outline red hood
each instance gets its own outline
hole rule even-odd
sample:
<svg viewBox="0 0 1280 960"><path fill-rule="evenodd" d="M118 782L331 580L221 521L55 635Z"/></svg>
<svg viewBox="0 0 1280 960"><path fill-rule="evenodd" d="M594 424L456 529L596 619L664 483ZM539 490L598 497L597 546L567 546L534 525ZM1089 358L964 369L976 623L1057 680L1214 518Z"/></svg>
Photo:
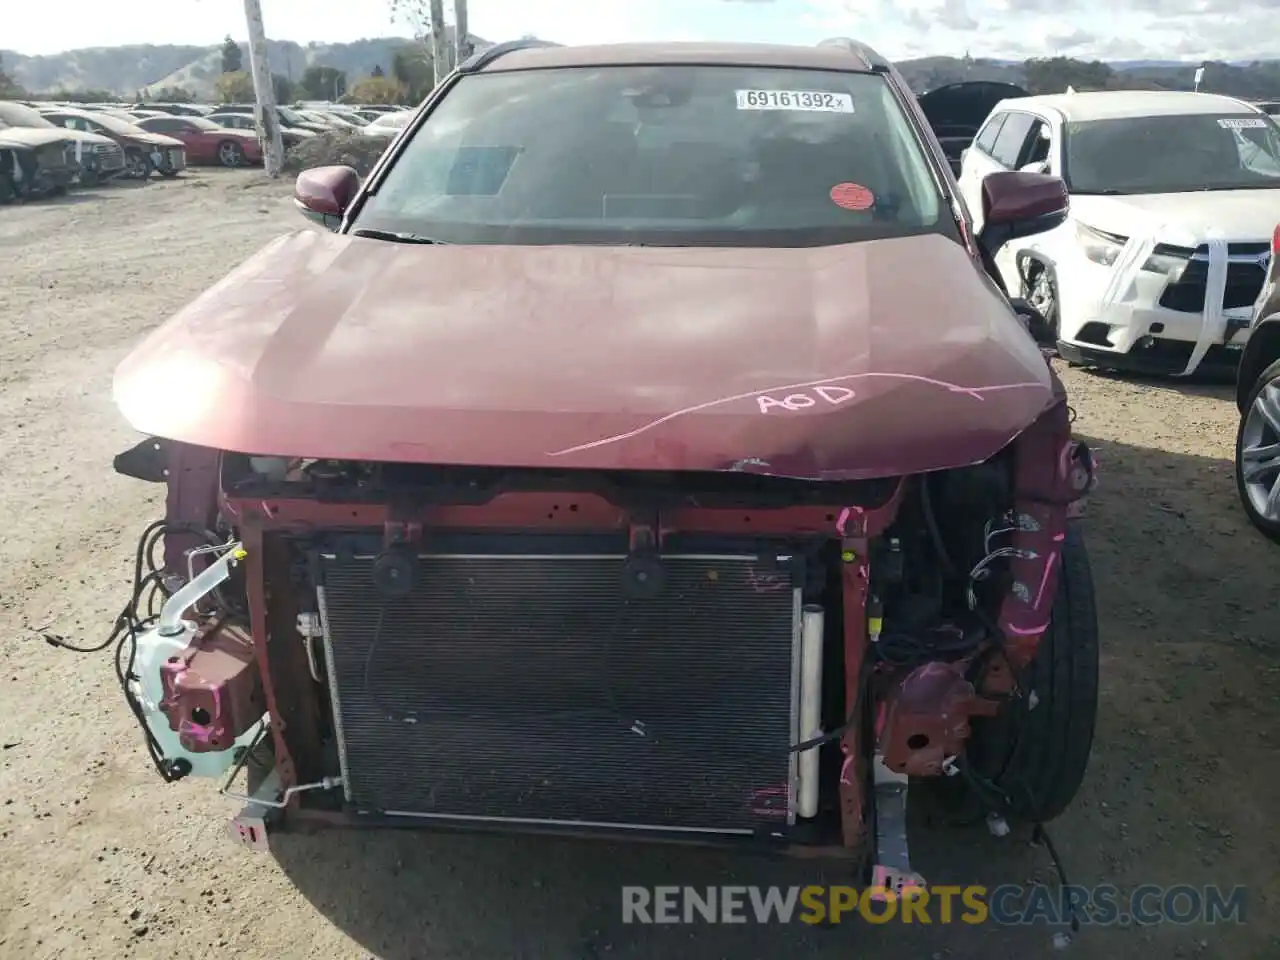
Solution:
<svg viewBox="0 0 1280 960"><path fill-rule="evenodd" d="M145 433L216 448L266 455L532 467L715 470L731 469L831 479L882 476L958 466L986 459L1024 429L1051 402L1051 373L1033 341L957 244L940 236L801 249L413 246L307 230L273 241L153 333L116 370L115 399L130 424Z"/></svg>

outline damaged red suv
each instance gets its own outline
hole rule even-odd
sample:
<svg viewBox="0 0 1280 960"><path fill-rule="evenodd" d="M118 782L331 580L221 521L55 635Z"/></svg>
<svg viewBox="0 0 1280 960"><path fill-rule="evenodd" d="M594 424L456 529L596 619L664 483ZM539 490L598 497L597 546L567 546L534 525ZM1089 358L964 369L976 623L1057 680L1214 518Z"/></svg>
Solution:
<svg viewBox="0 0 1280 960"><path fill-rule="evenodd" d="M118 472L167 485L167 515L142 534L135 595L121 620L119 675L161 776L227 776L224 791L247 804L233 823L245 841L264 845L267 822L462 826L872 852L878 883L913 882L901 828L908 778L943 777L957 802L1037 824L1063 811L1083 778L1093 732L1098 652L1089 565L1075 522L1094 479L1089 449L1072 438L1065 392L1014 306L983 268L999 243L1062 223L1068 202L1060 181L1032 173L996 173L986 181L983 235L975 236L941 148L898 72L866 46L842 39L813 46L671 44L564 47L522 40L469 59L439 86L363 183L344 166L299 175L296 204L325 226L277 238L154 332L117 370L114 395L125 418L149 438L116 459ZM241 788L238 772L260 754L272 775Z"/></svg>

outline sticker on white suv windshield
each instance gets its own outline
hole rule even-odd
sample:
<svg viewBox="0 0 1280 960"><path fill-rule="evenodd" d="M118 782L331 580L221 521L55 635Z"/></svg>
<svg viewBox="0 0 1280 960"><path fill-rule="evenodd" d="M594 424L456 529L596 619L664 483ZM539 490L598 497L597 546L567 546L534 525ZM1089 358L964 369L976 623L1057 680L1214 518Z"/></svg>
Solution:
<svg viewBox="0 0 1280 960"><path fill-rule="evenodd" d="M845 113L850 114L854 113L853 97L846 93L806 91L764 90L737 90L736 103L738 110L782 110Z"/></svg>
<svg viewBox="0 0 1280 960"><path fill-rule="evenodd" d="M1262 117L1238 117L1234 118L1222 118L1218 119L1218 124L1222 127L1228 129L1265 128L1268 126L1268 121Z"/></svg>

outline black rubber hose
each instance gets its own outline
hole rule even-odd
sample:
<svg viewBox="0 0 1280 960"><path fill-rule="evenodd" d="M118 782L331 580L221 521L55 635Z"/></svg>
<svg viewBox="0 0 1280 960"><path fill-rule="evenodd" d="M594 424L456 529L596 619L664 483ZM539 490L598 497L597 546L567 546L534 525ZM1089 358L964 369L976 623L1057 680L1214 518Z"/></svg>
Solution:
<svg viewBox="0 0 1280 960"><path fill-rule="evenodd" d="M922 510L926 526L938 557L940 564L947 575L953 577L957 575L957 569L947 552L933 508L928 475L922 475L920 485Z"/></svg>

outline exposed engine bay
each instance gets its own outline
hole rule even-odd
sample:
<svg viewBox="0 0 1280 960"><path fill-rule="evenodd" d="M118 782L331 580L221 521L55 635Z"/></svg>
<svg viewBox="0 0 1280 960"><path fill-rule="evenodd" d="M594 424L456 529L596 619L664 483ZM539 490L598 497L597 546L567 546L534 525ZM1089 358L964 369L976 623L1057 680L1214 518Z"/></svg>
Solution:
<svg viewBox="0 0 1280 960"><path fill-rule="evenodd" d="M916 882L904 839L908 778L956 777L996 816L1050 819L1068 799L1018 782L1008 742L998 765L971 758L970 746L1004 711L1034 709L1039 694L1025 677L1049 635L1075 537L1069 527L1095 482L1091 451L1070 438L1069 410L1062 400L995 457L966 468L856 482L814 482L736 472L548 471L251 457L149 439L116 459L119 473L169 484L168 517L147 529L139 545L134 592L113 633L121 685L161 777L228 777L223 792L249 803L236 825L245 841L261 844L267 820L482 826L874 852L875 881L889 887ZM231 785L251 762L271 771L255 793L238 793Z"/></svg>

